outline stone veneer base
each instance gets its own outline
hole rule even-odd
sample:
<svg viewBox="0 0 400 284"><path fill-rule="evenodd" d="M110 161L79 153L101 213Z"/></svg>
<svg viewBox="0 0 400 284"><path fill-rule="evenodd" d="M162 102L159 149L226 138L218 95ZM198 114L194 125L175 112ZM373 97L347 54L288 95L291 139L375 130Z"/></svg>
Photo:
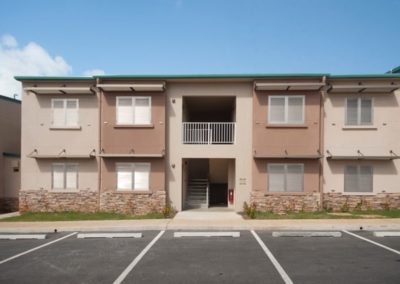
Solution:
<svg viewBox="0 0 400 284"><path fill-rule="evenodd" d="M373 210L396 209L400 209L400 193L379 193L375 195L344 195L340 193L325 193L323 197L323 208L327 210L331 210L336 212L341 211L366 210Z"/></svg>
<svg viewBox="0 0 400 284"><path fill-rule="evenodd" d="M282 214L288 212L298 212L302 211L307 212L314 212L320 209L320 193L300 194L301 195L293 194L266 194L262 192L252 192L250 200L251 204L255 204L258 211L269 211L275 213Z"/></svg>
<svg viewBox="0 0 400 284"><path fill-rule="evenodd" d="M0 213L4 213L15 212L19 210L19 199L16 197L13 198L9 197L2 197L4 198L0 198Z"/></svg>
<svg viewBox="0 0 400 284"><path fill-rule="evenodd" d="M140 215L146 214L152 212L161 212L165 206L166 202L166 196L165 191L158 191L154 193L133 193L105 192L100 194L100 203L98 198L99 196L98 192L83 190L76 192L58 192L43 190L31 190L27 191L20 191L19 204L20 212L58 212L69 211L86 212L90 213L99 211Z"/></svg>

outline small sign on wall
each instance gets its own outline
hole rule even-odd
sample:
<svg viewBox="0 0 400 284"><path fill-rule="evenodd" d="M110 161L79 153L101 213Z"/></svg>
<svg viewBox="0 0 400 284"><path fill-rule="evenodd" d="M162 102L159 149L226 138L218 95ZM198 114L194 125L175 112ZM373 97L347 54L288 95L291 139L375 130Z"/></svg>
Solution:
<svg viewBox="0 0 400 284"><path fill-rule="evenodd" d="M247 183L247 179L245 178L239 178L239 184L242 185L246 185Z"/></svg>

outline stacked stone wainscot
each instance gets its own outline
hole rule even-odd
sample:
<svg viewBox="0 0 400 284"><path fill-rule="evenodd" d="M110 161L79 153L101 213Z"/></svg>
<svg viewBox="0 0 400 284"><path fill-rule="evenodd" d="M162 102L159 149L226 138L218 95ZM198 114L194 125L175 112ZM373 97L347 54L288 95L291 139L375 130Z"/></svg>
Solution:
<svg viewBox="0 0 400 284"><path fill-rule="evenodd" d="M400 193L379 193L375 195L346 195L339 193L325 193L323 197L323 205L324 209L331 210L337 212L342 211L365 210L379 210L396 209L400 209Z"/></svg>
<svg viewBox="0 0 400 284"><path fill-rule="evenodd" d="M251 195L250 202L256 205L256 209L259 211L270 212L281 214L289 212L298 212L302 211L307 212L314 212L320 209L320 193L294 194L287 193L277 194L270 194L263 192L258 191L256 192L252 192Z"/></svg>

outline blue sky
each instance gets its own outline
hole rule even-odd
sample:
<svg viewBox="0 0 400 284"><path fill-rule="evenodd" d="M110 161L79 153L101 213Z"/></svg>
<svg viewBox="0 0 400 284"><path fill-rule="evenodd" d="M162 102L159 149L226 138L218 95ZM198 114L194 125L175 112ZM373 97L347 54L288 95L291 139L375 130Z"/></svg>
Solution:
<svg viewBox="0 0 400 284"><path fill-rule="evenodd" d="M65 72L69 75L81 75L87 70L100 69L109 74L164 74L209 73L303 73L324 72L336 74L359 73L382 73L400 64L400 1L390 0L365 1L357 0L317 0L251 1L185 0L111 1L71 0L67 1L41 0L30 1L14 0L2 0L0 14L0 35L9 34L17 40L20 49L30 42L40 45L52 58L59 56L71 67Z"/></svg>

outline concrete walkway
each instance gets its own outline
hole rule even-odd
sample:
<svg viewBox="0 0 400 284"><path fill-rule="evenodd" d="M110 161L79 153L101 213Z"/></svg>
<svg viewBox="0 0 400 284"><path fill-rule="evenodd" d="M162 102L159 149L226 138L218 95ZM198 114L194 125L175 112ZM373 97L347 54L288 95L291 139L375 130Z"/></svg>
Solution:
<svg viewBox="0 0 400 284"><path fill-rule="evenodd" d="M58 231L59 232L71 232L75 231L88 232L136 231L153 230L344 230L358 230L361 228L364 230L400 230L400 218L392 219L319 219L293 220L245 220L239 215L230 211L215 212L217 211L185 211L177 214L174 219L123 220L85 221L65 221L43 222L0 222L0 233L11 232L17 233L50 232Z"/></svg>

